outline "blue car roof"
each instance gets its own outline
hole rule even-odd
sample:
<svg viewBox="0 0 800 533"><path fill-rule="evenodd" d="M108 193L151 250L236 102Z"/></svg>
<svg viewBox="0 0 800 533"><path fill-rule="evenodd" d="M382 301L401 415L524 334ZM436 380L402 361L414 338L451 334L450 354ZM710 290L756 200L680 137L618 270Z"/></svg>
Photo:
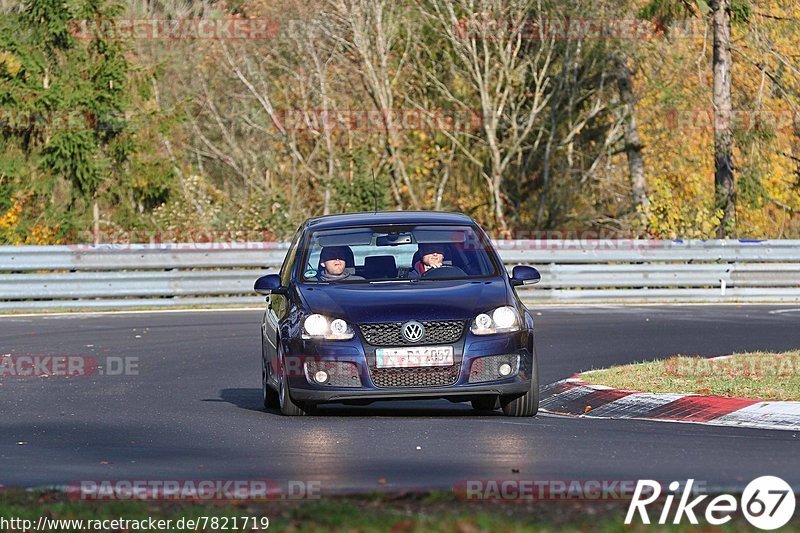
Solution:
<svg viewBox="0 0 800 533"><path fill-rule="evenodd" d="M330 215L308 219L305 224L307 228L320 229L333 229L352 226L369 225L398 224L475 224L469 216L459 213L420 211L403 211L401 212L370 212Z"/></svg>

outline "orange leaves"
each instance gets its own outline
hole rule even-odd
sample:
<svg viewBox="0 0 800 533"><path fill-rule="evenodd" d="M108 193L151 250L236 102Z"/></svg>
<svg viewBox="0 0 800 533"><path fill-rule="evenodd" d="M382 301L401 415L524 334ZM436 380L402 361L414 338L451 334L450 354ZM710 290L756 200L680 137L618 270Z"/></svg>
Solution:
<svg viewBox="0 0 800 533"><path fill-rule="evenodd" d="M0 244L21 245L40 245L63 244L63 240L58 237L60 228L59 224L50 225L42 220L45 208L44 202L33 203L34 195L29 192L18 191L14 196L13 204L0 216Z"/></svg>

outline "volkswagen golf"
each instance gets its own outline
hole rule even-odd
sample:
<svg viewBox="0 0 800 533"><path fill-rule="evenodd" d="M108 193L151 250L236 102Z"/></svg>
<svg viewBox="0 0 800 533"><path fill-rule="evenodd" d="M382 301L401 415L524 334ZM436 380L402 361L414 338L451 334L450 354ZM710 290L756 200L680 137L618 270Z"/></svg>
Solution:
<svg viewBox="0 0 800 533"><path fill-rule="evenodd" d="M514 287L539 281L540 275L534 267L518 265L510 276L485 232L467 215L452 213L415 212L383 212L324 216L308 220L296 231L279 274L261 276L255 283L255 291L268 297L262 325L262 385L264 406L287 415L306 415L323 403L367 404L381 400L418 399L445 399L455 402L470 402L476 410L501 409L507 416L534 416L539 408L538 365L534 336L534 319L517 295Z"/></svg>

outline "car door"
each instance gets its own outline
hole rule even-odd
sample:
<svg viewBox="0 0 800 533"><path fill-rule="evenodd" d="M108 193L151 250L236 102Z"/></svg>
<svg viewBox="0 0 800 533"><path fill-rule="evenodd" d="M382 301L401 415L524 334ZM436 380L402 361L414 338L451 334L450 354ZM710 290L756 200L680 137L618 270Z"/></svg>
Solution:
<svg viewBox="0 0 800 533"><path fill-rule="evenodd" d="M281 320L286 316L290 303L286 294L271 293L267 299L267 307L263 322L263 328L267 361L271 366L271 376L278 376L277 351L280 324ZM296 233L290 245L280 271L281 285L286 288L291 284L294 266L301 240L302 232L302 227Z"/></svg>

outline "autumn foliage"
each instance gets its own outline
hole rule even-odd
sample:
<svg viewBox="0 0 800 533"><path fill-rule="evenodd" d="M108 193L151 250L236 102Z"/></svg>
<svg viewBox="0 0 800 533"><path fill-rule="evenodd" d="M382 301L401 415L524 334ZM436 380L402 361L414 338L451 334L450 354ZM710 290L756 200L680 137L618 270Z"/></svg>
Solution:
<svg viewBox="0 0 800 533"><path fill-rule="evenodd" d="M602 230L658 238L715 238L723 216L715 200L712 38L707 2L660 0L536 2L524 0L319 1L315 2L242 0L220 3L115 4L106 0L34 0L4 4L0 37L0 244L46 244L94 240L111 241L124 232L183 235L199 230L236 238L256 234L285 240L305 217L378 208L465 211L498 236L512 236L520 229ZM755 2L731 0L732 112L735 218L726 234L742 238L800 238L800 61L800 5L794 0ZM644 180L637 183L632 159L640 156ZM179 26L153 26L152 21L182 20ZM131 30L147 25L149 34Z"/></svg>

